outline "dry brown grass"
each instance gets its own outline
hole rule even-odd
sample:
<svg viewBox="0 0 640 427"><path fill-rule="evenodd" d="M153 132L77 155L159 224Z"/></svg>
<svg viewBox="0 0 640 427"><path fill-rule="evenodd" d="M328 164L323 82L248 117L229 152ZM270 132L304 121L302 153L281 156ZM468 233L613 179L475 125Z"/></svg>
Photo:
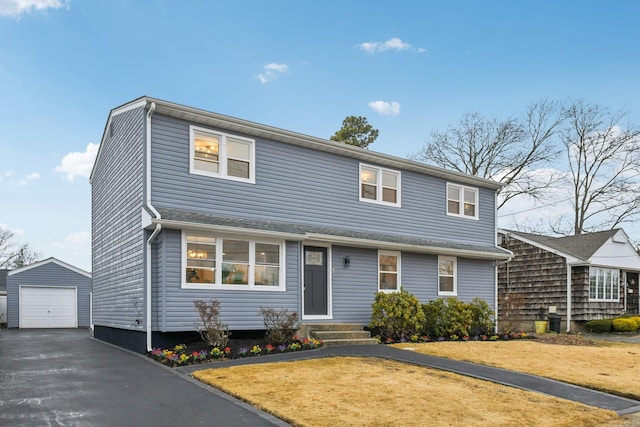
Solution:
<svg viewBox="0 0 640 427"><path fill-rule="evenodd" d="M543 425L566 426L584 426L621 425L623 421L615 413L531 392L527 392L449 373L386 360L349 357L262 364L205 370L194 373L194 377L248 402L295 425L302 426L422 426L426 425L505 426L538 426Z"/></svg>
<svg viewBox="0 0 640 427"><path fill-rule="evenodd" d="M534 340L523 340L521 341L491 342L447 342L427 344L398 344L398 348L414 348L416 352L473 362L537 375L640 400L640 387L637 382L640 377L640 344L618 343L597 341L595 346L558 345L539 343Z"/></svg>

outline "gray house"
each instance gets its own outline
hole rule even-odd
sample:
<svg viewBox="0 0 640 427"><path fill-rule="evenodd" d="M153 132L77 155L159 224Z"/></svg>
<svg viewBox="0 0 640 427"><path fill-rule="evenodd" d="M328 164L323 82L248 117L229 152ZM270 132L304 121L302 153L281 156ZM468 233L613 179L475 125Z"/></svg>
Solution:
<svg viewBox="0 0 640 427"><path fill-rule="evenodd" d="M7 322L7 286L6 288L8 269L0 269L0 327L5 326Z"/></svg>
<svg viewBox="0 0 640 427"><path fill-rule="evenodd" d="M640 258L623 229L609 230L572 236L556 237L499 229L500 246L512 252L514 256L509 262L500 264L498 269L499 313L505 313L509 310L531 329L541 312L546 317L550 306L561 318L562 330L582 329L584 323L590 320L618 316L624 313L640 314L640 307L638 302L639 286ZM518 307L513 307L514 301L518 301Z"/></svg>
<svg viewBox="0 0 640 427"><path fill-rule="evenodd" d="M235 331L263 329L260 307L285 308L299 312L303 323L347 322L367 325L375 292L394 292L403 287L425 302L440 296L456 296L465 301L479 296L495 307L497 261L508 259L510 253L496 246L496 195L498 183L351 146L143 96L110 111L91 178L92 198L93 314L96 337L142 352L160 344L170 334L193 331L197 317L193 300L220 300L222 319Z"/></svg>
<svg viewBox="0 0 640 427"><path fill-rule="evenodd" d="M54 258L50 258L8 272L7 281L7 296L8 328L73 328L90 326L90 310L91 274L78 268Z"/></svg>

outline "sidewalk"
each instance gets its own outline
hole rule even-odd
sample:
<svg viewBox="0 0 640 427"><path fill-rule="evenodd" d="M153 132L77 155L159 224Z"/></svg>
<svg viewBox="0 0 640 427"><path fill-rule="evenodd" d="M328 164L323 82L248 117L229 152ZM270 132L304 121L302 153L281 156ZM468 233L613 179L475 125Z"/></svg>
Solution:
<svg viewBox="0 0 640 427"><path fill-rule="evenodd" d="M366 345L362 346L332 347L314 350L232 360L202 365L197 365L175 368L178 372L188 375L198 370L252 364L276 362L340 356L350 356L375 357L409 363L421 366L439 369L525 390L543 393L549 395L582 403L592 406L615 411L620 415L630 414L640 411L640 402L633 400L549 379L522 373L444 358L421 354L384 345Z"/></svg>

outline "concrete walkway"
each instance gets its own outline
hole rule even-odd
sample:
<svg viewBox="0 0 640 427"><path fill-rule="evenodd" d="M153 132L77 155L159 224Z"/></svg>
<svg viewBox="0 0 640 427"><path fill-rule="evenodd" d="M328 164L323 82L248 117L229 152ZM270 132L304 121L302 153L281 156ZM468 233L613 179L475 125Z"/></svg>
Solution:
<svg viewBox="0 0 640 427"><path fill-rule="evenodd" d="M240 365L341 356L357 356L376 357L404 362L426 367L435 368L529 391L538 392L557 397L574 401L601 408L616 411L620 416L640 411L640 402L633 400L553 380L527 374L492 367L422 354L383 345L366 345L364 346L333 347L301 352L272 355L219 362L203 365L199 365L176 368L178 372L188 375L195 371L210 368L220 368Z"/></svg>

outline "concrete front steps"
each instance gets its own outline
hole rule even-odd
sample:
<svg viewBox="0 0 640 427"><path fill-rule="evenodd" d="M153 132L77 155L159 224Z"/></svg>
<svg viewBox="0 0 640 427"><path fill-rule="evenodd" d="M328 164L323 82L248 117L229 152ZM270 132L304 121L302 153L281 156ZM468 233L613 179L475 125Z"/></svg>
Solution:
<svg viewBox="0 0 640 427"><path fill-rule="evenodd" d="M328 347L354 345L378 344L378 340L371 337L370 332L364 330L362 324L332 323L321 323L317 324L304 324L309 336L321 340L324 347Z"/></svg>

